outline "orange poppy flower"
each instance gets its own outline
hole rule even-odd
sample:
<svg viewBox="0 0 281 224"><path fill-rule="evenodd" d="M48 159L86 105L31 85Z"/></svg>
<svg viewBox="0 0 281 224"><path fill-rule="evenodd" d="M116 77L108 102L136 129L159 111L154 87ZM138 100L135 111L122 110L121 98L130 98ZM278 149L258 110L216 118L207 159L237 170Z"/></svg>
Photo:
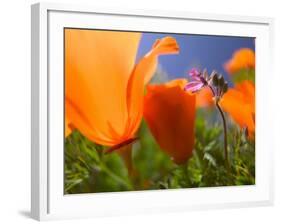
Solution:
<svg viewBox="0 0 281 224"><path fill-rule="evenodd" d="M233 74L237 72L242 69L253 68L255 68L255 55L254 51L248 48L243 48L234 52L234 53L231 59L227 62L224 65L225 70L230 74Z"/></svg>
<svg viewBox="0 0 281 224"><path fill-rule="evenodd" d="M165 84L153 85L147 85L147 93L144 102L144 118L148 125L153 136L160 146L167 154L171 156L176 163L184 163L192 154L194 143L195 108L195 103L196 99L195 95L183 90L187 82L185 79L177 79Z"/></svg>
<svg viewBox="0 0 281 224"><path fill-rule="evenodd" d="M151 50L135 65L136 54L142 33L132 32L125 32L69 29L65 29L65 100L66 114L71 123L84 135L91 140L99 144L109 146L115 146L132 140L140 124L143 113L143 95L145 84L150 80L153 75L157 65L157 57L162 54L178 53L179 49L175 39L168 37L156 41Z"/></svg>
<svg viewBox="0 0 281 224"><path fill-rule="evenodd" d="M250 138L254 134L255 130L255 88L254 84L250 81L246 80L236 85L235 86L234 88L230 88L224 95L220 103L222 107L233 119L241 128L247 128L249 133Z"/></svg>
<svg viewBox="0 0 281 224"><path fill-rule="evenodd" d="M210 107L214 106L214 102L213 97L214 97L210 89L208 88L204 88L202 89L196 93L196 107L200 107L198 108L204 107L202 108Z"/></svg>

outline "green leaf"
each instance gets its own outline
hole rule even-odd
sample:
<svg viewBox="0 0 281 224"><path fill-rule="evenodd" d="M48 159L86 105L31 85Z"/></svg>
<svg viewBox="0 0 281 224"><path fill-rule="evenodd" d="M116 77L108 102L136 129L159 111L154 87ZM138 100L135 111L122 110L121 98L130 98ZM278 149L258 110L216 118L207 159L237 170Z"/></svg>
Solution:
<svg viewBox="0 0 281 224"><path fill-rule="evenodd" d="M249 80L253 82L254 84L255 82L255 69L243 69L238 72L232 75L231 76L232 79L235 84L241 82L245 80Z"/></svg>
<svg viewBox="0 0 281 224"><path fill-rule="evenodd" d="M210 154L206 152L204 155L204 159L208 161L212 166L216 167L217 165L215 158Z"/></svg>
<svg viewBox="0 0 281 224"><path fill-rule="evenodd" d="M215 147L216 143L216 141L214 140L210 142L210 144L209 142L205 148L204 146L204 151L208 152L209 151L210 151Z"/></svg>

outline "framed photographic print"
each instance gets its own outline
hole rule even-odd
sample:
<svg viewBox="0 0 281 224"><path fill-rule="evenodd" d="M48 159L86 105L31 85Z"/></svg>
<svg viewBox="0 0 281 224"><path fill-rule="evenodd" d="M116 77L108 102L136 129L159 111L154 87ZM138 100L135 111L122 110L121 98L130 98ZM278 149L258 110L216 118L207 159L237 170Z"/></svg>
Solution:
<svg viewBox="0 0 281 224"><path fill-rule="evenodd" d="M268 205L273 201L272 148L270 118L271 79L267 78L268 74L273 75L271 61L273 19L267 18L202 14L198 13L99 9L80 6L39 3L32 6L32 204L32 217L39 220L119 215L195 209Z"/></svg>

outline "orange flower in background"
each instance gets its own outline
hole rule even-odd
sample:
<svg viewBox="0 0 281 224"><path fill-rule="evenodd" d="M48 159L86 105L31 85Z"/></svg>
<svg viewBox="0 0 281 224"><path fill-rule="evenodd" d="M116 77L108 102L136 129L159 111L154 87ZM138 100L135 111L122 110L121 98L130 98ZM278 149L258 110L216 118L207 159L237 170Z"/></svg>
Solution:
<svg viewBox="0 0 281 224"><path fill-rule="evenodd" d="M168 37L156 41L151 50L135 65L136 54L141 36L141 33L129 32L104 31L90 30L65 29L65 97L66 115L73 126L79 130L85 136L96 143L108 146L115 146L126 142L130 142L134 137L135 133L139 127L143 114L143 94L145 85L152 77L157 66L157 57L162 54L178 53L179 49L175 39Z"/></svg>
<svg viewBox="0 0 281 224"><path fill-rule="evenodd" d="M224 64L224 67L226 71L230 74L233 74L237 72L242 69L255 68L255 55L254 51L248 48L242 48L236 51L235 51L231 59Z"/></svg>
<svg viewBox="0 0 281 224"><path fill-rule="evenodd" d="M185 79L179 79L166 83L167 84L151 85L147 86L147 93L144 102L144 117L149 127L152 134L160 146L167 154L171 156L176 163L184 163L192 154L194 143L195 108L195 103L196 99L195 95L184 91L183 89L187 82Z"/></svg>
<svg viewBox="0 0 281 224"><path fill-rule="evenodd" d="M255 88L254 84L250 81L244 81L234 86L234 88L230 88L224 95L221 101L221 105L224 110L225 111L226 111L241 128L247 128L249 133L250 138L254 134L255 130Z"/></svg>
<svg viewBox="0 0 281 224"><path fill-rule="evenodd" d="M203 107L203 108L215 106L214 105L213 95L210 89L208 88L203 88L203 89L196 93L196 107L200 107L199 108Z"/></svg>

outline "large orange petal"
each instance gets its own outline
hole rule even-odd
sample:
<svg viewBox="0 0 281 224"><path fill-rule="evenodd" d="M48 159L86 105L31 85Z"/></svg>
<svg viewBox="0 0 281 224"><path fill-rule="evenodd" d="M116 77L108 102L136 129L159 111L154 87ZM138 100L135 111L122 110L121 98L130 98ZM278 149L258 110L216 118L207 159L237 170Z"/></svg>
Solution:
<svg viewBox="0 0 281 224"><path fill-rule="evenodd" d="M137 129L141 121L143 110L143 97L145 84L147 84L150 80L154 74L157 66L157 59L159 55L166 54L174 54L179 52L179 48L177 43L175 39L169 36L156 41L153 46L151 51L144 56L139 62L136 66L131 76L128 84L127 95L127 100L129 117L131 125L128 131L134 133Z"/></svg>
<svg viewBox="0 0 281 224"><path fill-rule="evenodd" d="M192 154L194 143L195 106L195 102L196 96L182 90L187 80L174 80L174 81L161 85L149 85L147 88L147 94L144 101L144 117L149 127L152 134L162 149L173 158L176 163L184 163Z"/></svg>
<svg viewBox="0 0 281 224"><path fill-rule="evenodd" d="M130 32L102 31L95 30L65 29L65 78L66 84L65 88L66 98L72 101L66 105L67 116L81 132L97 143L103 143L107 142L110 145L118 144L127 127L127 121L128 117L127 108L127 86L129 78L134 67L136 53L141 35L140 33Z"/></svg>
<svg viewBox="0 0 281 224"><path fill-rule="evenodd" d="M93 126L90 121L89 115L81 110L79 108L75 103L68 98L65 99L66 113L68 118L70 114L73 121L72 124L74 123L75 127L77 127L83 134L85 136L89 139L90 139L99 144L106 145L114 145L116 140L115 139L116 137L112 135L113 136L108 137L103 135L100 131Z"/></svg>
<svg viewBox="0 0 281 224"><path fill-rule="evenodd" d="M248 48L243 48L234 52L233 56L232 57L229 61L226 62L224 66L226 71L231 74L233 74L237 72L242 69L253 68L255 68L255 55L254 51Z"/></svg>
<svg viewBox="0 0 281 224"><path fill-rule="evenodd" d="M255 104L254 89L254 85L249 81L245 81L233 88L229 89L226 94L225 93L220 103L224 111L226 111L241 128L243 128L247 127L250 134L251 136L255 131Z"/></svg>

